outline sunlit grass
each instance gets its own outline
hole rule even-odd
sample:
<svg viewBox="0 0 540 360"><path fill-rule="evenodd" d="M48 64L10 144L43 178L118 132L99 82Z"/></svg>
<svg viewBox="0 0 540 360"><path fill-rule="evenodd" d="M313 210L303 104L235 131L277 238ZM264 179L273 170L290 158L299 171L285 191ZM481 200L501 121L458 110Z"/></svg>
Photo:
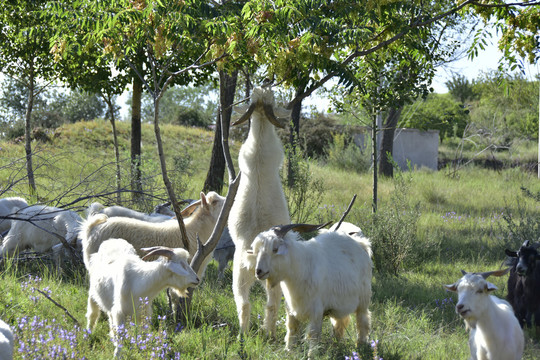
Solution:
<svg viewBox="0 0 540 360"><path fill-rule="evenodd" d="M374 271L370 344L359 348L355 347L355 331L352 322L343 341L338 343L333 339L330 321L324 320L319 359L373 358L372 340L377 356L386 359L463 359L468 357L467 331L454 310L457 295L445 291L443 285L456 281L461 275L460 270L483 271L498 269L504 260L504 249L509 240L502 214L525 208L532 215L540 216L540 205L522 195L520 187L524 186L534 192L540 191L540 184L535 174L518 168L499 171L468 167L451 176L447 170L412 172L407 198L409 205L419 204L420 214L417 231L419 245L410 262L394 277ZM161 343L154 338L165 331L167 344L171 346L170 359L180 352L181 359L307 359L307 347L302 343L290 352L284 351L285 309L281 305L276 339L268 339L262 330L265 296L262 287L256 284L251 293L252 308L250 333L241 341L238 337L238 323L231 285L231 269L226 270L224 283L218 283L216 265L211 263L204 281L195 292L192 305L192 316L187 324L173 324L170 316L162 325L158 318L169 314L167 297L163 292L154 303L154 317L149 328L136 328L131 331L152 335L152 344ZM91 335L84 331L88 283L84 269L75 269L63 275L56 274L49 263L5 263L0 269L0 317L14 327L24 318L38 317L45 327L55 321L57 334L74 329L75 323L64 311L25 284L30 276L42 279L32 287L50 291L50 297L63 306L81 325L75 337L76 358L111 359L115 347L109 339L109 325L104 315ZM38 196L43 199L53 199L71 189L64 201L109 188L114 180L114 168L107 166L86 182L81 180L114 159L109 122L99 121L66 125L51 136L54 142L34 145L38 150ZM314 178L323 182L325 190L317 202L310 221L338 221L355 193L358 197L347 219L366 229L370 219L373 183L371 173L331 169L311 161L310 168ZM186 155L191 157L188 189L182 197L197 197L205 179L214 134L205 130L164 125L162 129L168 165L174 166L173 157ZM156 194L164 194L155 148L153 129L150 124L143 124L143 170L148 175L148 187ZM6 166L25 155L22 144L0 143L0 180L2 184L25 174L24 162ZM378 186L378 207L382 209L390 207L395 184L392 179L380 178ZM122 158L129 158L129 123L118 122ZM540 347L527 330L525 359L537 359L540 355ZM502 298L506 295L506 277L489 279L500 288L494 294ZM149 352L134 349L127 352L130 359L149 359ZM4 196L26 194L25 182L21 182ZM17 341L16 348L33 337L26 329ZM16 351L15 359L35 358L24 352ZM51 340L50 345L64 346L66 338ZM232 149L236 159L240 143L234 143ZM129 169L127 160L122 172L127 176ZM36 334L47 331L35 329Z"/></svg>

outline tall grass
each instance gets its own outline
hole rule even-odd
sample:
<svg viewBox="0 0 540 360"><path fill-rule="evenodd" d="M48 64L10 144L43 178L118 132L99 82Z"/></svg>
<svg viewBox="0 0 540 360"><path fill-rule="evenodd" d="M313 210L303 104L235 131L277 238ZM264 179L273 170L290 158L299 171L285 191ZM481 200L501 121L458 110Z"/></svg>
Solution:
<svg viewBox="0 0 540 360"><path fill-rule="evenodd" d="M405 262L398 268L397 276L373 272L372 328L369 344L356 348L354 326L350 325L342 342L333 340L330 322L325 320L319 351L320 359L462 359L468 357L467 334L462 321L454 311L456 296L445 291L442 285L452 283L461 276L460 270L485 271L499 268L504 260L504 249L509 243L509 227L503 216L510 214L516 222L525 216L540 217L540 207L535 200L523 195L519 187L524 186L534 193L540 191L540 183L534 174L515 169L496 171L467 166L455 177L447 177L446 172L419 171L410 173L410 185L402 200L404 207L414 208L418 204L415 247L410 256L416 256L415 261ZM251 293L252 309L250 331L244 338L238 339L238 322L231 287L231 270L226 270L224 282L218 282L216 264L211 262L203 282L195 292L189 321L184 324L173 324L166 295L162 293L154 303L154 316L146 324L127 325L123 351L128 359L173 358L198 359L307 359L307 349L303 343L288 353L284 350L285 310L281 305L276 339L268 339L261 328L266 296L261 286L255 286ZM48 263L38 261L8 262L0 266L0 317L11 325L17 333L15 359L61 359L65 358L110 359L114 351L106 318L102 317L94 332L84 331L88 282L84 269L66 269L66 274L56 274ZM113 159L107 123L98 121L69 125L58 130L50 144L34 144L41 152L38 180L38 197L52 199L64 194L64 202L105 189L105 184L114 173L107 170L82 182L91 173ZM358 198L346 220L358 224L370 237L372 176L368 173L333 168L309 161L309 173L312 180L322 184L324 191L319 193L310 214L310 221L338 221L354 193ZM203 184L211 148L212 133L196 129L169 126L163 133L169 164L174 167L174 157L189 153L189 176L186 180L184 197L195 197ZM24 170L17 171L16 161L24 154L22 144L0 143L0 182L3 186L24 175ZM379 209L383 215L394 206L395 180L382 178L379 185ZM152 175L157 169L151 126L144 125L143 146L146 173ZM540 347L532 332L526 330L525 359L540 359ZM1 196L27 195L23 181L16 184ZM119 124L121 143L125 156L128 146L128 124ZM505 297L506 278L497 278L492 280L499 288L494 295ZM159 178L149 182L148 187L158 195L162 188ZM66 312L44 296L38 289L64 307ZM234 143L232 157L236 157L239 144ZM88 205L89 199L78 203L81 209ZM66 311L78 321L77 327ZM178 169L186 165L180 161Z"/></svg>

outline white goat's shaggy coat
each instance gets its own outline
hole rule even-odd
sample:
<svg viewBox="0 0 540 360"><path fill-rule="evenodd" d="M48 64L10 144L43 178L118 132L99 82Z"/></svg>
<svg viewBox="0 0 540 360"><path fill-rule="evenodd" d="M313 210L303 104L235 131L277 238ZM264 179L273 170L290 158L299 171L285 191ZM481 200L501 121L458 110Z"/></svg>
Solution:
<svg viewBox="0 0 540 360"><path fill-rule="evenodd" d="M351 223L347 222L342 222L337 231L339 231L349 234L353 233L355 234L352 235L357 236L362 238L365 237L361 229L357 226ZM335 229L336 229L339 223L335 223L327 230L330 231L336 231ZM326 231L323 228L322 232Z"/></svg>
<svg viewBox="0 0 540 360"><path fill-rule="evenodd" d="M81 218L76 212L43 205L35 205L18 210L17 217L22 220L12 220L10 229L3 241L2 248L2 255L12 254L16 251L20 251L29 248L37 252L44 252L49 250L55 245L62 242L53 234L61 236L69 242L76 238Z"/></svg>
<svg viewBox="0 0 540 360"><path fill-rule="evenodd" d="M90 255L96 252L104 241L111 238L122 238L132 244L138 252L141 248L156 246L165 246L173 248L184 248L177 219L173 219L157 223L153 223L135 219L122 217L108 217L102 213L91 216L82 224L80 234L83 246L83 260L88 270ZM192 215L184 219L188 239L190 259L194 256L197 249L197 234L203 244L207 241L213 230L224 203L224 197L214 192L209 192L207 196L201 193L201 202ZM203 262L198 275L202 278L207 265L212 259L211 253Z"/></svg>
<svg viewBox="0 0 540 360"><path fill-rule="evenodd" d="M95 202L90 205L86 211L88 217L89 216L98 213L102 213L110 217L127 217L150 222L162 222L171 219L171 216L156 213L152 214L147 214L124 207L120 206L116 206L104 207L101 203Z"/></svg>
<svg viewBox="0 0 540 360"><path fill-rule="evenodd" d="M145 262L138 256L134 247L123 239L109 239L101 244L98 252L91 255L89 265L89 276L90 280L87 313L87 329L93 329L97 322L101 310L108 314L112 338L114 338L117 327L125 323L126 317L135 314L136 318L136 323L140 324L143 316L152 317L152 301L164 288L171 287L181 294L185 294L186 288L199 284L199 279L187 262L189 254L183 249L173 249L174 257L169 260L161 259L151 262ZM117 347L115 355L119 352Z"/></svg>
<svg viewBox="0 0 540 360"><path fill-rule="evenodd" d="M251 124L248 136L240 150L239 157L239 168L242 174L237 194L228 219L228 227L236 248L233 263L233 291L237 309L241 333L248 331L251 309L249 298L250 289L256 279L254 272L255 263L253 258L246 256L246 252L250 247L257 234L275 225L290 223L289 211L282 187L279 171L284 157L283 147L274 127L266 117L262 108L263 102L274 107L273 92L269 89L255 88L251 97L251 104L258 104L251 118ZM264 327L272 337L275 333L276 321L281 298L281 291L279 287L272 287L265 285L268 298L265 312Z"/></svg>
<svg viewBox="0 0 540 360"><path fill-rule="evenodd" d="M0 360L9 360L13 359L14 337L12 329L7 325L4 321L0 320Z"/></svg>
<svg viewBox="0 0 540 360"><path fill-rule="evenodd" d="M286 348L290 349L295 342L300 322L309 321L309 327L306 336L311 342L310 349L321 333L323 316L327 315L331 317L336 337L341 338L348 324L350 314L355 313L358 341L363 342L367 340L370 327L370 313L368 309L371 297L372 260L370 243L367 238L352 236L340 231L332 231L324 232L307 241L302 241L297 233L289 232L282 238L271 229L258 235L253 244L252 252L256 259L256 274L259 279L267 279L271 286L281 285L287 306L287 325Z"/></svg>
<svg viewBox="0 0 540 360"><path fill-rule="evenodd" d="M27 201L22 198L18 197L11 197L7 198L0 199L0 216L6 216L13 215L19 210L28 207ZM5 219L0 219L0 234L10 229L11 220Z"/></svg>
<svg viewBox="0 0 540 360"><path fill-rule="evenodd" d="M448 290L457 292L459 300L456 305L456 311L464 319L466 326L470 331L469 340L471 359L476 360L516 360L521 359L524 349L524 335L512 308L508 302L489 294L498 288L495 285L487 281L480 275L472 273L467 273L454 284L445 286Z"/></svg>

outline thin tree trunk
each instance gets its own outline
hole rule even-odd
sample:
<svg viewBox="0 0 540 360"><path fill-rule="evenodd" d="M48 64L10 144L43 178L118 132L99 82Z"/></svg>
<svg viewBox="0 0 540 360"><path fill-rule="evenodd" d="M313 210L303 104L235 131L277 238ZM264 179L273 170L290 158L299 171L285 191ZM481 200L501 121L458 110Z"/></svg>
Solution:
<svg viewBox="0 0 540 360"><path fill-rule="evenodd" d="M373 174L373 189L372 208L372 212L375 213L377 212L377 206L378 198L377 190L378 192L377 161L378 146L377 143L377 114L374 112L372 116L372 152Z"/></svg>
<svg viewBox="0 0 540 360"><path fill-rule="evenodd" d="M182 238L182 242L185 249L190 252L189 244L186 231L181 212L172 184L169 179L167 169L163 148L159 124L159 102L160 98L159 95L155 101L154 99L154 128L160 165L161 166L162 178L175 213L178 221L181 234Z"/></svg>
<svg viewBox="0 0 540 360"><path fill-rule="evenodd" d="M25 123L25 141L26 163L28 180L31 193L34 194L36 193L36 188L32 162L31 131L31 116L33 107L35 87L34 71L33 64L30 64L30 71L28 87L28 101L26 110Z"/></svg>
<svg viewBox="0 0 540 360"><path fill-rule="evenodd" d="M300 101L295 102L292 108L291 114L290 135L289 137L290 145L288 157L288 163L287 184L290 188L295 185L295 181L297 168L296 157L296 150L299 137L299 130L301 113L302 105L302 100L298 100ZM296 96L304 92L304 86L297 87Z"/></svg>
<svg viewBox="0 0 540 360"><path fill-rule="evenodd" d="M237 83L238 72L236 71L229 75L224 71L219 71L220 83L220 104L218 111L216 122L216 127L210 165L204 185L203 192L214 191L221 193L223 188L225 168L226 167L222 143L222 137L228 140L229 134L229 129L232 112L232 106L236 89ZM223 123L224 128L221 127Z"/></svg>
<svg viewBox="0 0 540 360"><path fill-rule="evenodd" d="M131 120L131 187L133 192L132 199L136 202L141 198L142 188L142 179L140 167L141 167L141 139L142 135L141 128L141 105L143 86L142 82L136 74L133 79L132 107Z"/></svg>
<svg viewBox="0 0 540 360"><path fill-rule="evenodd" d="M393 148L395 131L402 111L403 107L395 108L390 108L386 119L383 126L382 132L381 151L379 171L380 175L389 177L393 177L393 165L390 161L390 157L388 155L389 153L393 157Z"/></svg>
<svg viewBox="0 0 540 360"><path fill-rule="evenodd" d="M121 177L120 158L118 142L116 126L114 111L114 105L110 97L106 97L103 93L102 96L109 108L110 120L113 132L113 140L115 156L116 168L116 187L117 189L116 200L118 204L121 204Z"/></svg>
<svg viewBox="0 0 540 360"><path fill-rule="evenodd" d="M190 254L192 253L189 244L187 233L179 205L172 185L168 176L159 125L159 101L162 95L158 95L154 100L154 128L159 159L160 163L163 182L165 186L179 225L183 246ZM176 308L175 321L178 323L183 323L185 324L189 316L189 312L191 308L191 300L192 290L189 290L187 298L179 298ZM161 94L166 90L162 89Z"/></svg>

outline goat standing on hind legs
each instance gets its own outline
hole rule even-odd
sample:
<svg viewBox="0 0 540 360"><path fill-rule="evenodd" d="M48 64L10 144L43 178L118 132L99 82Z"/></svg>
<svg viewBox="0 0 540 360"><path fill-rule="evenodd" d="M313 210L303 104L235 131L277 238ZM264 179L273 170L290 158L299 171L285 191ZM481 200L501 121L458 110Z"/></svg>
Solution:
<svg viewBox="0 0 540 360"><path fill-rule="evenodd" d="M229 216L228 224L231 236L236 246L233 265L233 291L238 313L241 334L248 332L251 307L249 301L249 292L255 280L255 256L246 254L257 234L275 225L286 224L290 223L290 217L279 174L279 170L284 157L283 147L274 126L283 127L276 118L276 110L274 96L271 89L256 88L252 92L250 107L234 125L244 122L251 116L251 125L247 139L240 149L239 160L239 167L242 174L237 195ZM277 315L282 293L279 286L271 286L266 280L265 287L268 299L265 312L264 328L272 338L275 334Z"/></svg>

